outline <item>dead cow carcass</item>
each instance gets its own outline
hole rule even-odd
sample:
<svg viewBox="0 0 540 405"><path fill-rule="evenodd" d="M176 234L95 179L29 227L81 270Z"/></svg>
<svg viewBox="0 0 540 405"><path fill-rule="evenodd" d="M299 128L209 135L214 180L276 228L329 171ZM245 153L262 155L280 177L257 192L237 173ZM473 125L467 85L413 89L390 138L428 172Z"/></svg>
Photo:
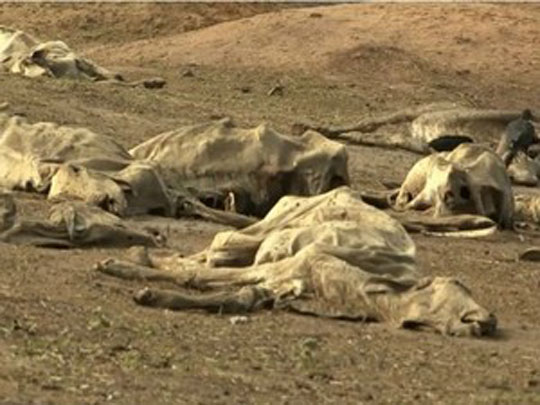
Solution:
<svg viewBox="0 0 540 405"><path fill-rule="evenodd" d="M450 153L445 152L433 154L422 159L413 166L406 177L397 195L394 207L400 210L432 210L435 217L464 214L473 214L488 217L504 228L508 228L512 226L514 207L513 195L510 180L503 162L495 153L484 147L472 144L462 144Z"/></svg>
<svg viewBox="0 0 540 405"><path fill-rule="evenodd" d="M144 229L138 229L125 223L115 216L98 208L79 202L65 202L55 205L51 208L48 220L18 218L15 202L11 194L0 191L0 241L15 244L32 245L46 247L68 248L94 245L122 247L137 245L158 246L164 241L162 236L153 234Z"/></svg>
<svg viewBox="0 0 540 405"><path fill-rule="evenodd" d="M327 317L389 322L398 327L431 328L445 334L458 335L493 333L496 325L495 317L475 302L467 288L453 278L425 278L420 275L415 262L415 245L403 227L386 213L364 203L359 194L346 186L321 195L312 197L283 197L262 221L240 231L218 233L207 251L185 259L178 255L156 255L140 251L135 261L108 260L97 265L98 270L107 274L127 279L168 280L180 285L206 289L244 286L237 291L190 295L171 290L144 289L135 295L138 304L175 309L201 308L217 312L246 312L269 306L289 309L301 313Z"/></svg>
<svg viewBox="0 0 540 405"><path fill-rule="evenodd" d="M25 32L0 25L0 70L29 77L47 76L58 78L80 79L105 82L132 87L141 85L147 88L159 88L165 86L165 81L160 78L154 78L126 83L120 74L112 72L77 54L63 41L53 41L41 42Z"/></svg>
<svg viewBox="0 0 540 405"><path fill-rule="evenodd" d="M23 190L47 193L49 198L74 197L121 216L152 214L168 216L193 215L236 226L244 226L254 221L236 212L264 215L280 197L287 194L308 195L319 194L339 185L348 183L347 156L344 147L315 133L308 133L298 138L282 135L264 126L253 129L240 129L223 122L216 122L183 128L154 138L133 149L131 154L112 138L97 134L85 128L73 128L52 123L29 123L23 118L0 114L0 187L12 190ZM226 207L235 212L225 212L213 209Z"/></svg>
<svg viewBox="0 0 540 405"><path fill-rule="evenodd" d="M150 213L157 213L170 216L174 213L173 202L169 191L161 179L158 167L150 162L137 162L120 144L110 137L97 134L85 128L74 128L46 122L32 123L21 117L0 114L0 187L10 190L19 190L46 193L50 199L75 198L100 207L117 215L123 216Z"/></svg>
<svg viewBox="0 0 540 405"><path fill-rule="evenodd" d="M120 76L101 67L88 60L77 55L62 41L40 42L25 32L0 25L0 63L4 70L30 77L42 76L63 77L75 79L105 80L120 79Z"/></svg>
<svg viewBox="0 0 540 405"><path fill-rule="evenodd" d="M136 159L147 160L157 163L162 169L165 181L171 188L184 187L204 199L215 199L214 203L218 208L231 204L236 212L258 216L263 216L282 196L289 195L309 196L320 194L339 186L349 184L346 149L343 145L329 140L314 131L309 131L298 137L285 136L265 125L249 129L236 128L227 120L185 127L159 135L129 151Z"/></svg>
<svg viewBox="0 0 540 405"><path fill-rule="evenodd" d="M430 112L419 115L411 124L411 134L414 139L423 142L435 142L446 134L457 134L457 136L469 136L475 141L496 145L496 153L502 158L506 165L512 182L521 185L533 186L537 185L540 172L540 165L538 159L532 158L529 148L534 144L538 144L538 138L535 127L538 126L538 119L529 110L519 111L473 109L468 108L457 108Z"/></svg>

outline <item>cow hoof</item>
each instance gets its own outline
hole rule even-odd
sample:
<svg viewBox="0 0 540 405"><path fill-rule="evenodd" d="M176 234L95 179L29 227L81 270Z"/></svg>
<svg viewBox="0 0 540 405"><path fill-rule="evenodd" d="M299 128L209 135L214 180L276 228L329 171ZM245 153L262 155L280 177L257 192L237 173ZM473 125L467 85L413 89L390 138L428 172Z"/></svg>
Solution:
<svg viewBox="0 0 540 405"><path fill-rule="evenodd" d="M519 260L530 261L531 261L535 262L540 261L540 248L536 247L532 247L527 249L519 255Z"/></svg>
<svg viewBox="0 0 540 405"><path fill-rule="evenodd" d="M167 82L163 79L158 77L156 78L148 79L143 81L143 86L148 89L159 89L164 87L166 83Z"/></svg>
<svg viewBox="0 0 540 405"><path fill-rule="evenodd" d="M133 298L136 303L140 305L148 306L152 306L155 301L155 296L153 292L148 288L147 287L143 289L136 292Z"/></svg>
<svg viewBox="0 0 540 405"><path fill-rule="evenodd" d="M497 319L493 316L489 316L491 317L484 321L476 322L472 323L470 332L470 336L479 337L492 336L495 334L497 327Z"/></svg>
<svg viewBox="0 0 540 405"><path fill-rule="evenodd" d="M95 270L101 272L106 272L108 266L115 260L111 258L108 259L104 260L95 264L94 269Z"/></svg>

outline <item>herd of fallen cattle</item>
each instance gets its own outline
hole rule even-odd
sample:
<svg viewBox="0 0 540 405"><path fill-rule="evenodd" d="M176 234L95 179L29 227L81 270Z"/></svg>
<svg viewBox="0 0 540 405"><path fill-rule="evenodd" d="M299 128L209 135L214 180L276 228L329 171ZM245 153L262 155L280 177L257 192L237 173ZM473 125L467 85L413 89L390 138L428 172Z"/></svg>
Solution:
<svg viewBox="0 0 540 405"><path fill-rule="evenodd" d="M45 122L33 123L9 111L9 103L0 105L0 241L45 247L116 246L133 247L127 260L110 259L95 266L99 272L126 279L165 280L183 287L214 291L186 295L179 290L145 289L135 295L137 304L176 310L194 308L233 313L274 307L323 317L383 321L402 327L429 328L450 335L486 335L496 331L496 317L473 300L471 292L455 278L423 277L415 262L415 246L409 234L415 232L446 237L482 237L504 229L512 231L540 226L540 198L524 186L537 186L540 171L535 118L530 111L485 110L452 103L436 103L366 118L349 127L331 128L295 123L289 136L264 125L249 129L239 128L227 119L178 128L156 136L129 150L113 139L88 130ZM0 69L9 74L40 75L125 83L120 76L76 55L61 41L41 43L21 31L0 27ZM382 190L351 190L346 142L415 151L420 157L400 185ZM228 225L238 230L218 233L207 250L186 258L161 248L168 244L165 236L144 226L135 226L125 218L142 215L171 217L193 216ZM19 218L13 194L16 190L43 194L53 203L48 220ZM388 124L405 124L407 129L391 136L379 130ZM521 254L522 259L540 260L540 250L533 248ZM158 78L140 82L145 88L164 85ZM488 142L498 138L496 147Z"/></svg>

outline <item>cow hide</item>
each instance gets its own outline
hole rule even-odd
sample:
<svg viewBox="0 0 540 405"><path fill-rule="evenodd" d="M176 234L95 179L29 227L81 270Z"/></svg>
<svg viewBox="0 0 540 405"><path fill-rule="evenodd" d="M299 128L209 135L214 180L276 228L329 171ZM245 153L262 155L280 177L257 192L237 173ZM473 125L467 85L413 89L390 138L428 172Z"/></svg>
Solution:
<svg viewBox="0 0 540 405"><path fill-rule="evenodd" d="M10 189L43 192L48 190L54 175L61 164L68 163L81 167L108 172L118 171L129 165L133 159L123 147L110 137L99 135L85 128L75 128L63 126L48 122L30 123L23 117L0 114L0 187Z"/></svg>
<svg viewBox="0 0 540 405"><path fill-rule="evenodd" d="M156 247L164 240L161 236L157 237L147 232L129 227L117 217L100 209L80 202L65 202L53 205L48 220L39 220L19 219L16 215L16 206L11 195L6 193L0 193L0 241L9 243L47 247L67 248L85 246L94 246L125 247L137 245L151 246Z"/></svg>
<svg viewBox="0 0 540 405"><path fill-rule="evenodd" d="M94 133L86 128L73 128L44 122L31 124L23 118L0 114L0 186L9 190L21 190L47 193L49 199L75 198L100 207L119 216L150 214L169 216L193 215L235 226L246 226L254 221L243 214L264 215L279 198L286 194L307 195L319 194L339 185L348 184L347 157L344 147L313 132L297 137L282 135L263 125L253 129L239 129L224 121L191 126L158 136L134 148L130 153L112 138ZM228 213L220 212L214 208L228 209Z"/></svg>
<svg viewBox="0 0 540 405"><path fill-rule="evenodd" d="M349 184L346 149L343 145L329 140L314 131L309 131L298 137L285 136L264 125L249 129L235 128L228 120L214 122L186 127L159 135L131 149L130 153L137 159L149 160L158 164L162 168L165 182L172 188L184 187L199 195L207 192L220 194L224 196L232 194L235 200L236 212L262 216L284 195L310 196L319 194L341 185Z"/></svg>
<svg viewBox="0 0 540 405"><path fill-rule="evenodd" d="M120 75L111 72L76 54L62 41L56 41L40 42L25 32L0 25L0 64L5 71L31 77L42 76L49 76L57 78L85 79L97 81L104 80L121 79Z"/></svg>
<svg viewBox="0 0 540 405"><path fill-rule="evenodd" d="M0 71L31 77L43 76L81 80L112 84L127 87L135 87L139 86L150 89L162 88L166 83L164 79L156 77L133 81L125 81L119 73L112 72L77 54L63 41L51 41L41 42L25 32L0 25Z"/></svg>
<svg viewBox="0 0 540 405"><path fill-rule="evenodd" d="M131 261L108 260L98 264L97 269L107 274L127 279L168 280L182 286L219 289L240 286L244 287L235 292L215 292L193 296L172 290L145 289L135 295L138 304L175 309L201 308L217 312L235 312L250 311L265 307L277 307L324 317L385 321L399 327L430 328L449 335L480 335L494 332L496 322L495 317L475 302L468 289L455 279L438 277L426 278L421 276L415 261L415 245L403 227L387 214L363 202L360 195L347 187L341 187L322 195L311 197L283 197L263 220L240 231L230 231L217 234L207 251L184 259L176 254L157 255L142 251Z"/></svg>
<svg viewBox="0 0 540 405"><path fill-rule="evenodd" d="M421 114L411 122L411 134L413 138L423 142L428 143L442 135L447 135L449 134L470 136L477 142L498 141L504 134L508 123L520 116L521 111L490 110L467 108L457 108L438 111L432 111Z"/></svg>
<svg viewBox="0 0 540 405"><path fill-rule="evenodd" d="M417 162L408 173L397 195L394 207L399 210L429 210L437 217L464 214L481 215L491 219L504 228L511 228L514 211L513 195L510 180L503 162L494 152L481 146L472 144L462 144L451 152L443 152L430 155Z"/></svg>
<svg viewBox="0 0 540 405"><path fill-rule="evenodd" d="M529 157L524 151L518 151L507 168L508 172L513 184L533 187L538 185L538 180L540 173L540 164L539 157L533 158Z"/></svg>
<svg viewBox="0 0 540 405"><path fill-rule="evenodd" d="M537 193L526 193L522 194L517 194L515 197L515 217L516 221L527 222L533 224L540 225L540 195Z"/></svg>

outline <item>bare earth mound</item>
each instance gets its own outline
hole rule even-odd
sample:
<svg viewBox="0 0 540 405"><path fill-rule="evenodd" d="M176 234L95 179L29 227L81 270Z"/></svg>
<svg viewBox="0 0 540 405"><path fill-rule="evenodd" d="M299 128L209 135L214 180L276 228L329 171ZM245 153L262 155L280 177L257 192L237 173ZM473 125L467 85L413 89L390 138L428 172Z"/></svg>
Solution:
<svg viewBox="0 0 540 405"><path fill-rule="evenodd" d="M314 8L284 10L220 24L199 31L139 41L121 46L107 46L92 53L122 64L137 64L159 60L168 67L191 63L299 71L328 75L351 74L360 79L383 79L392 82L400 80L406 84L422 81L427 73L435 73L439 70L450 70L459 75L476 74L494 81L507 80L517 83L536 83L540 78L540 56L535 52L536 44L540 39L540 8L529 5L516 5L509 7L486 5L459 5L445 4L420 9L406 5L344 5Z"/></svg>
<svg viewBox="0 0 540 405"><path fill-rule="evenodd" d="M73 4L72 5L53 4L4 4L0 10L0 21L5 25L13 25L20 29L30 31L34 36L45 37L53 35L67 39L74 45L93 43L121 43L125 41L156 37L161 35L174 34L197 29L222 22L250 16L288 6L284 5L264 4L246 4L240 7L234 4L185 4L181 7L170 4L154 4L150 3L130 4Z"/></svg>

